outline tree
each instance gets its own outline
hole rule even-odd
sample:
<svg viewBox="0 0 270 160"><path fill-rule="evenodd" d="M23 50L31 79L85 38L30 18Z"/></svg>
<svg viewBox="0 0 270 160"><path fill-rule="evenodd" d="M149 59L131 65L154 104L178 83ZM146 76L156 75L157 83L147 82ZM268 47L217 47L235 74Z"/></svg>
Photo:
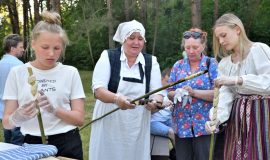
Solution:
<svg viewBox="0 0 270 160"><path fill-rule="evenodd" d="M191 14L192 18L191 16L192 22L192 27L196 27L201 28L201 1L199 0L191 0L191 12L192 16Z"/></svg>
<svg viewBox="0 0 270 160"><path fill-rule="evenodd" d="M86 24L84 28L86 29L87 41L89 51L92 63L92 67L94 68L95 61L94 61L92 48L90 36L89 31L90 33L89 28ZM86 6L84 5L82 5L83 19L85 22L87 21L86 16Z"/></svg>
<svg viewBox="0 0 270 160"><path fill-rule="evenodd" d="M107 10L108 8L107 14L108 22L107 20L108 24L108 32L109 44L109 48L115 48L115 44L113 40L114 29L113 22L112 9L111 5L112 7L112 2L111 0L107 0Z"/></svg>
<svg viewBox="0 0 270 160"><path fill-rule="evenodd" d="M60 14L61 9L60 8L60 0L50 0L51 6L51 10L56 12Z"/></svg>
<svg viewBox="0 0 270 160"><path fill-rule="evenodd" d="M38 0L34 0L34 22L35 24L39 22L41 19L41 17L39 13L40 3L40 1Z"/></svg>
<svg viewBox="0 0 270 160"><path fill-rule="evenodd" d="M160 0L155 0L154 3L155 14L154 17L155 15L154 26L154 33L153 42L152 51L152 55L155 55L155 49L157 37L157 33L159 21L159 15L160 17L159 12L159 10Z"/></svg>
<svg viewBox="0 0 270 160"><path fill-rule="evenodd" d="M214 0L214 15L213 19L214 17L214 22L217 20L218 16L218 0Z"/></svg>
<svg viewBox="0 0 270 160"><path fill-rule="evenodd" d="M46 0L46 6L47 10L51 10L51 0Z"/></svg>
<svg viewBox="0 0 270 160"><path fill-rule="evenodd" d="M248 24L245 27L248 35L250 31L251 32L252 25L254 22L255 17L259 9L260 3L261 5L261 0L253 0L251 1L247 1L248 5L250 6L249 9L248 14L249 12L248 21L247 19Z"/></svg>
<svg viewBox="0 0 270 160"><path fill-rule="evenodd" d="M3 3L7 6L9 14L10 22L11 22L12 32L15 33L20 34L19 19L18 17L17 6L16 0L3 0Z"/></svg>
<svg viewBox="0 0 270 160"><path fill-rule="evenodd" d="M125 8L124 7L125 19L126 21L130 21L130 8L129 10L130 6L130 0L124 0L124 4Z"/></svg>
<svg viewBox="0 0 270 160"><path fill-rule="evenodd" d="M30 26L29 28L28 10L30 9L29 1L27 0L23 0L23 32L24 44L24 48L28 48L27 46L29 43L29 36L30 38L29 31ZM29 57L29 55L25 54L25 58L24 56L25 61L28 61Z"/></svg>
<svg viewBox="0 0 270 160"><path fill-rule="evenodd" d="M146 28L147 18L147 1L145 0L140 0L141 9L140 14L141 22Z"/></svg>

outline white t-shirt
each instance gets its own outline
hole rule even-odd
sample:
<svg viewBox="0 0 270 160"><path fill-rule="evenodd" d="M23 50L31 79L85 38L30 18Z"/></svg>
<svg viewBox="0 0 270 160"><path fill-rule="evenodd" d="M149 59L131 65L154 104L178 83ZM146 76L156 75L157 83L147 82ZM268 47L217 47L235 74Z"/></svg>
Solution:
<svg viewBox="0 0 270 160"><path fill-rule="evenodd" d="M29 75L28 72L27 67L31 67L34 75L38 84L38 90L43 91L48 98L51 104L56 107L61 107L71 111L71 100L81 98L85 98L85 96L81 80L78 71L75 67L64 65L58 62L57 66L49 70L40 70L34 67L29 63L27 63L21 66L14 67L11 71L7 79L3 99L6 100L17 100L20 107L34 99L31 93L31 87L28 83L28 79ZM56 116L41 109L41 114L45 131L46 136L55 134L64 133L77 127L75 125L68 124L57 117ZM21 127L22 134L28 134L36 136L40 136L40 131L38 123L37 117L24 122Z"/></svg>
<svg viewBox="0 0 270 160"><path fill-rule="evenodd" d="M230 56L223 58L219 64L218 68L218 72L219 76L238 76L242 77L243 81L243 85L238 85L234 87L222 86L220 89L218 108L217 113L217 117L221 123L225 122L229 118L232 106L233 101L235 97L238 93L243 94L269 95L270 95L270 49L267 45L262 43L256 42L252 46L248 55L243 61L242 63L238 62L239 63L232 63ZM210 115L212 115L213 107L210 112Z"/></svg>

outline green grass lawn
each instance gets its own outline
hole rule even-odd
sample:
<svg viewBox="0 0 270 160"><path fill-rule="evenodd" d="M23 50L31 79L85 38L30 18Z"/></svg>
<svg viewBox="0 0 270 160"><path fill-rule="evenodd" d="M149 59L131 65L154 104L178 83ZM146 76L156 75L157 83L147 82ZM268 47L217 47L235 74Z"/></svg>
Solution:
<svg viewBox="0 0 270 160"><path fill-rule="evenodd" d="M89 121L90 122L92 116L93 108L95 100L92 93L91 88L91 84L92 72L88 71L80 71L80 74L82 81L84 89L86 95L85 108L86 113L85 118L85 123L86 125ZM88 160L89 141L90 133L90 126L87 127L80 132L83 144L84 160ZM3 138L2 123L0 125L0 141L3 142Z"/></svg>

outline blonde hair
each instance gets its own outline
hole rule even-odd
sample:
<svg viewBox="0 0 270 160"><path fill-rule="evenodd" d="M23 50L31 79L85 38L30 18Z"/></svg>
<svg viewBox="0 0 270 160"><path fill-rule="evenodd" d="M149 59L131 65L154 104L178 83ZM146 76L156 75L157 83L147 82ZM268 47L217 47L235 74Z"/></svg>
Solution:
<svg viewBox="0 0 270 160"><path fill-rule="evenodd" d="M215 22L215 24L213 28L213 33L217 26L218 27L223 26L228 26L229 28L233 28L237 26L239 27L241 31L240 30L239 41L239 45L241 57L243 57L247 49L245 47L251 42L248 38L245 31L244 26L241 20L235 15L231 13L227 13L223 15ZM228 51L223 48L220 44L217 37L213 34L213 48L215 57L219 56L221 58L225 57L229 55L231 51Z"/></svg>
<svg viewBox="0 0 270 160"><path fill-rule="evenodd" d="M65 49L66 47L69 43L68 37L65 31L61 26L61 18L59 14L55 12L43 11L41 15L41 16L43 19L43 20L38 22L35 26L32 31L31 38L31 40L35 40L39 37L41 33L46 32L56 33L59 34L62 40L62 57L64 57Z"/></svg>
<svg viewBox="0 0 270 160"><path fill-rule="evenodd" d="M198 32L202 34L203 35L199 38L201 43L204 47L204 51L206 51L207 47L207 32L204 31L198 28L191 28L187 31L194 32ZM182 39L181 46L183 50L184 48L185 43L185 39L183 36Z"/></svg>

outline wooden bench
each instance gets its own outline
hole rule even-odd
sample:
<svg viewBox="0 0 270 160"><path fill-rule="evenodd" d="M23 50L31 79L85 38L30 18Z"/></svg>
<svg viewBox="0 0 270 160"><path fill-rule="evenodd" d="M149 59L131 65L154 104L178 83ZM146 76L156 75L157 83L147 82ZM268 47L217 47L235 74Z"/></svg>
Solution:
<svg viewBox="0 0 270 160"><path fill-rule="evenodd" d="M169 138L155 135L151 135L150 141L151 159L152 160L168 160L169 158L169 142L170 142Z"/></svg>

